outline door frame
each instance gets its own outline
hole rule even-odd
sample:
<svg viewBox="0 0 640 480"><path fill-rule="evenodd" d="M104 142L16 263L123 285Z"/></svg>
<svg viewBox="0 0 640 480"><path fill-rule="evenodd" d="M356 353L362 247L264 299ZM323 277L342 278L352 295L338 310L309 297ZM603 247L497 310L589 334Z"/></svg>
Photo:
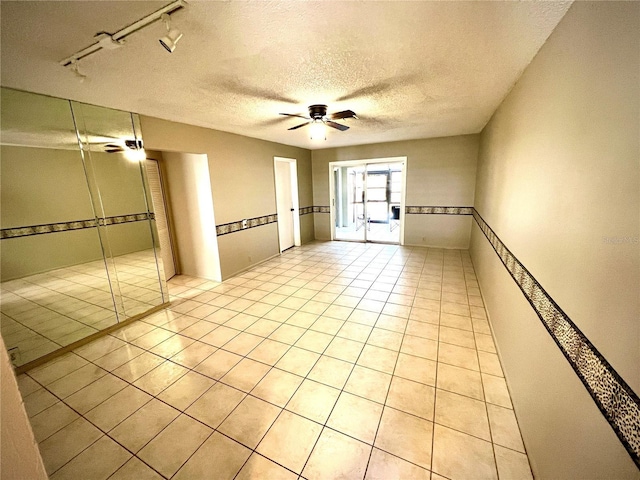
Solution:
<svg viewBox="0 0 640 480"><path fill-rule="evenodd" d="M284 162L289 163L290 167L291 183L290 183L292 203L293 212L292 213L294 240L294 246L300 246L301 244L300 222L299 209L298 187L297 174L297 160L295 159L274 156L274 183L276 206L276 211L279 217L281 212L278 212L278 192L280 188L278 184L276 170L277 162ZM280 224L278 221L278 243L280 254L283 251L280 244Z"/></svg>
<svg viewBox="0 0 640 480"><path fill-rule="evenodd" d="M336 214L335 210L336 206L334 179L334 168L356 166L365 166L365 173L369 164L386 163L403 163L401 179L400 223L399 241L399 245L404 245L405 221L406 185L406 178L408 166L408 160L406 156L400 156L398 157L391 157L341 161L329 162L329 167L328 171L329 177L329 200L330 212L331 234L331 241L336 240L336 228L335 224L336 218ZM364 239L363 242L368 243L388 243L386 242L373 242L367 239L365 227ZM365 175L365 188L366 186L366 173ZM366 197L365 199L365 211L366 209Z"/></svg>

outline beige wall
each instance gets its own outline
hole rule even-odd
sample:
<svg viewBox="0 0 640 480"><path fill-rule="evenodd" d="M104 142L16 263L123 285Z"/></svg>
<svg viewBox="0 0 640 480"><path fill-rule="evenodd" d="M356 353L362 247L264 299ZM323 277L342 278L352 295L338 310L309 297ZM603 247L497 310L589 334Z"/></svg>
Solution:
<svg viewBox="0 0 640 480"><path fill-rule="evenodd" d="M407 181L406 206L473 206L478 145L479 135L461 136L385 143L377 144L316 150L312 151L314 205L329 206L329 162L407 156ZM472 218L463 216L437 215L405 215L405 244L430 246L448 248L468 248ZM330 239L330 214L314 214L317 239Z"/></svg>
<svg viewBox="0 0 640 480"><path fill-rule="evenodd" d="M0 146L1 209L0 222L1 228L9 228L90 219L94 217L80 154L76 151L41 148L6 146ZM58 268L93 261L103 257L96 228L7 239L1 240L1 280L6 281Z"/></svg>
<svg viewBox="0 0 640 480"><path fill-rule="evenodd" d="M94 218L90 197L81 157L79 151L9 146L2 145L0 149L1 160L0 167L2 186L0 193L0 200L2 207L0 222L1 228L7 228L90 219Z"/></svg>
<svg viewBox="0 0 640 480"><path fill-rule="evenodd" d="M91 262L103 258L102 251L97 228L77 230L7 239L1 240L2 255L0 256L1 266L1 281L6 281L49 271L68 266Z"/></svg>
<svg viewBox="0 0 640 480"><path fill-rule="evenodd" d="M0 336L0 377L2 384L0 391L0 422L1 426L0 451L0 477L4 480L44 480L48 479L42 460L22 399L3 339Z"/></svg>
<svg viewBox="0 0 640 480"><path fill-rule="evenodd" d="M208 156L215 217L218 225L276 213L274 169L273 156L297 159L299 184L299 199L301 207L311 200L311 183L310 154L308 150L209 129L171 122L151 117L142 116L141 120L145 146L154 150L193 153L203 153ZM223 236L225 240L219 239L220 264L223 279L230 276L278 253L278 242L277 229L267 226L262 226ZM239 235L243 235L241 242L245 244L261 242L260 249L251 255L238 251L232 238L240 239ZM310 239L310 222L305 219L301 224L301 239Z"/></svg>
<svg viewBox="0 0 640 480"><path fill-rule="evenodd" d="M104 214L105 217L142 213L147 211L147 205L145 199L145 192L140 167L140 163L128 160L122 153L108 153L91 151L88 156L89 171L95 181L96 189L100 194L100 205L97 209L100 215Z"/></svg>
<svg viewBox="0 0 640 480"><path fill-rule="evenodd" d="M80 152L75 150L8 146L4 145L0 147L1 163L1 174L0 203L2 207L0 218L0 228L8 228L93 219L95 215ZM93 261L102 258L102 250L96 229L86 229L2 240L2 281L18 278L59 268ZM123 155L91 152L87 160L98 215L112 216L146 212L146 206L139 164L126 160ZM151 248L152 239L147 221L107 226L105 248L113 255L120 255Z"/></svg>
<svg viewBox="0 0 640 480"><path fill-rule="evenodd" d="M638 290L640 283L640 171L639 158L640 118L639 91L640 43L640 3L613 2L575 2L481 134L475 206L489 225L635 391L640 393L640 308ZM638 471L591 398L509 276L477 226L473 226L471 250L529 456L537 478L639 478Z"/></svg>
<svg viewBox="0 0 640 480"><path fill-rule="evenodd" d="M314 206L313 192L312 171L311 152L305 150L306 156L304 161L297 160L298 190L299 208ZM315 239L314 222L314 214L307 214L300 216L301 243L307 243Z"/></svg>

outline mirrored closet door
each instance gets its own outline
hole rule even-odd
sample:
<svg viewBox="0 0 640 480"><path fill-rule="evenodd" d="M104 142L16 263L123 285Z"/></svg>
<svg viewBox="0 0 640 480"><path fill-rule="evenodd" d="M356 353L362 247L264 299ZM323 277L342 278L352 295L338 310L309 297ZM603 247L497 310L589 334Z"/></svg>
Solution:
<svg viewBox="0 0 640 480"><path fill-rule="evenodd" d="M139 122L135 114L9 89L1 88L0 173L0 295L1 333L15 366L24 365L162 304L168 301L166 286L158 260L157 237L152 203L148 194Z"/></svg>

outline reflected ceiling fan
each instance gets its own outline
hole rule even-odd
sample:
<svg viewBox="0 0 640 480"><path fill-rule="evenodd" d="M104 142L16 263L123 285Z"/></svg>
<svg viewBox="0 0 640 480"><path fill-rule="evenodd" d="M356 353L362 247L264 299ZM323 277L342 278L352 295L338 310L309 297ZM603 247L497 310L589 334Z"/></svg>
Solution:
<svg viewBox="0 0 640 480"><path fill-rule="evenodd" d="M341 131L349 130L348 126L337 123L334 120L353 118L358 119L355 113L350 110L346 110L327 115L327 106L318 104L309 106L309 115L305 116L296 114L280 113L280 115L302 118L307 120L306 122L288 129L289 130L294 130L310 124L311 139L318 139L322 138L326 139L326 132L325 125Z"/></svg>

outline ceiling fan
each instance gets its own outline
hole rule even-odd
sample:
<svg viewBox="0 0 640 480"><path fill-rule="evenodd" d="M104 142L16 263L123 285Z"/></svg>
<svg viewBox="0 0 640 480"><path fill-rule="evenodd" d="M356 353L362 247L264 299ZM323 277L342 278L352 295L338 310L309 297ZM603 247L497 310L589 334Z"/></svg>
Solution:
<svg viewBox="0 0 640 480"><path fill-rule="evenodd" d="M306 122L288 129L289 130L294 130L310 124L312 125L312 138L318 138L324 134L324 125L343 131L344 131L350 128L345 125L337 123L333 120L353 118L358 118L354 112L350 110L346 110L327 115L327 105L309 105L309 116L305 116L296 114L280 113L280 115L303 118L307 120ZM317 125L320 129L314 128Z"/></svg>

